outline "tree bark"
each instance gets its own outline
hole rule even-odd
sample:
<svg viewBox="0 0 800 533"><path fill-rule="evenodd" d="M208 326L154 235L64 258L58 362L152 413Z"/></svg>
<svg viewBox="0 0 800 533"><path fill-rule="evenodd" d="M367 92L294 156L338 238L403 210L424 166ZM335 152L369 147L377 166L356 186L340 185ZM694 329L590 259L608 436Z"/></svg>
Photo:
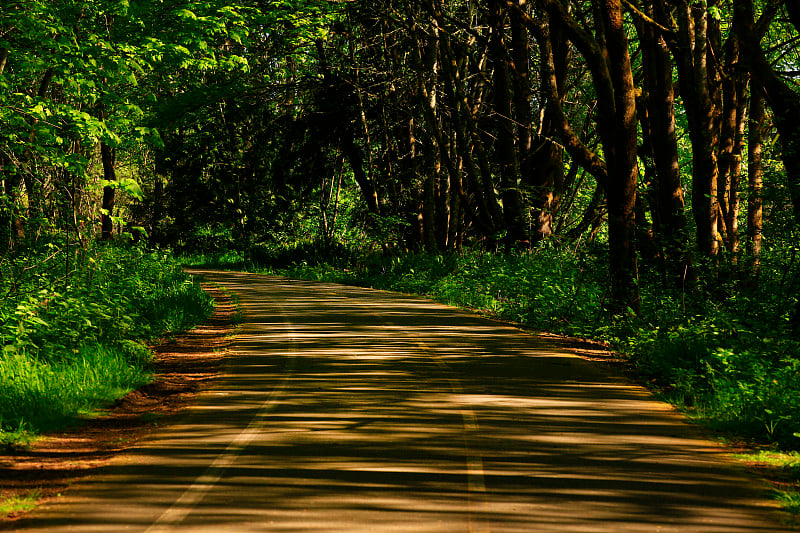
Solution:
<svg viewBox="0 0 800 533"><path fill-rule="evenodd" d="M605 186L609 213L609 256L612 296L609 308L613 315L624 314L629 309L636 313L640 311L640 296L638 288L638 270L634 237L636 192L638 178L637 141L638 127L633 76L621 0L604 0L597 6L599 18L597 24L601 38L597 39L577 23L561 0L541 0L541 7L545 8L551 20L559 24L589 65L598 102L597 125L605 157L605 164L578 141L571 132L563 112L557 113L561 132L568 149L573 150L581 164ZM540 46L552 48L552 41L547 38L547 26L532 19L522 17L536 33ZM549 97L558 91L551 71ZM552 66L552 51L544 63Z"/></svg>
<svg viewBox="0 0 800 533"><path fill-rule="evenodd" d="M364 169L364 157L361 149L354 141L355 132L352 127L346 127L340 137L340 146L349 163L355 179L360 188L369 212L375 215L381 214L378 192L374 182ZM315 44L324 81L329 89L335 93L338 86L333 78L322 40L317 40ZM331 127L338 127L341 125L337 124ZM343 117L347 119L352 117Z"/></svg>
<svg viewBox="0 0 800 533"><path fill-rule="evenodd" d="M780 136L782 155L793 205L793 213L795 224L800 224L800 96L791 89L770 66L760 46L760 36L754 26L754 13L752 0L737 0L734 4L734 30L739 36L744 58L754 78L758 78L763 88L763 95L773 112L773 119Z"/></svg>
<svg viewBox="0 0 800 533"><path fill-rule="evenodd" d="M665 38L652 25L646 23L638 25L643 54L644 78L650 145L653 157L655 189L654 224L671 271L678 276L682 274L688 259L688 251L684 233L686 225L685 204L681 178L675 116L675 98L672 74L673 64ZM666 16L662 6L651 1L647 3L646 12L652 19L664 23Z"/></svg>
<svg viewBox="0 0 800 533"><path fill-rule="evenodd" d="M517 125L520 183L531 194L530 238L532 242L538 242L552 235L553 231L553 213L555 205L563 192L562 188L564 180L563 157L563 148L551 140L555 133L553 104L544 103L545 111L538 133L534 136L533 114L531 109L530 36L522 17L523 13L527 13L528 5L527 0L516 0L519 8L510 10L510 20L512 41L515 121ZM567 49L565 41L557 36L553 40L556 81L559 85L564 80ZM542 84L550 81L542 79Z"/></svg>
<svg viewBox="0 0 800 533"><path fill-rule="evenodd" d="M112 219L115 202L115 189L113 185L106 185L103 189L101 224L101 240L106 241L112 239L113 229L113 223ZM108 182L116 183L117 179L115 169L115 150L106 143L101 141L100 146L101 154L101 158L104 174L104 179Z"/></svg>
<svg viewBox="0 0 800 533"><path fill-rule="evenodd" d="M686 0L679 0L676 11L678 23L676 39L671 43L676 60L682 96L686 112L692 149L693 172L692 201L692 210L696 228L697 247L701 254L707 256L715 256L719 249L717 189L719 167L717 163L718 125L714 96L715 90L713 76L709 71L709 57L713 51L709 46L709 24L706 6L695 5Z"/></svg>
<svg viewBox="0 0 800 533"><path fill-rule="evenodd" d="M605 201L605 192L603 187L597 185L588 206L585 210L578 225L570 229L566 233L566 238L571 241L576 241L581 238L588 231L599 225L606 212L604 201Z"/></svg>
<svg viewBox="0 0 800 533"><path fill-rule="evenodd" d="M721 219L724 223L724 240L726 247L733 255L734 262L739 246L738 218L739 212L739 191L742 157L744 150L744 137L747 108L746 104L748 77L739 69L740 55L739 40L737 34L731 34L725 46L725 67L726 75L722 85L723 102L722 111L719 164L718 199L721 215Z"/></svg>
<svg viewBox="0 0 800 533"><path fill-rule="evenodd" d="M369 212L375 215L381 215L379 199L377 190L373 181L366 173L364 169L364 158L361 148L355 144L352 136L344 134L341 139L341 147L343 152L349 163L355 179L361 190Z"/></svg>
<svg viewBox="0 0 800 533"><path fill-rule="evenodd" d="M554 128L570 157L594 177L597 181L605 187L608 179L608 169L605 161L600 158L595 151L586 146L572 129L562 107L562 98L559 88L556 63L554 55L551 23L546 19L537 19L522 17L526 24L532 29L539 48L543 98L547 100L551 113L550 118ZM584 47L584 53L602 53L590 47ZM557 17L552 17L556 25L564 23Z"/></svg>
<svg viewBox="0 0 800 533"><path fill-rule="evenodd" d="M567 67L569 48L559 25L548 29L550 45L542 58L546 62L541 65L540 90L542 95L549 95L544 104L541 123L525 170L522 177L532 191L532 204L533 209L531 239L536 242L546 238L553 233L553 216L563 194L565 181L563 156L564 148L554 141L559 129L560 115L562 110L565 81L567 77Z"/></svg>
<svg viewBox="0 0 800 533"><path fill-rule="evenodd" d="M600 126L613 131L614 144L605 146L609 165L609 182L608 187L610 272L612 277L612 312L623 313L629 308L637 314L640 310L640 297L638 287L638 270L634 240L635 222L636 189L638 177L636 93L633 78L621 0L605 0L600 5L608 48L610 82L614 90L614 101L615 119L613 123Z"/></svg>
<svg viewBox="0 0 800 533"><path fill-rule="evenodd" d="M5 47L1 47L3 48L0 48L0 75L2 75L5 69L6 64L9 56L9 48Z"/></svg>
<svg viewBox="0 0 800 533"><path fill-rule="evenodd" d="M497 138L495 144L496 163L498 167L500 186L504 217L507 232L506 239L508 247L517 247L528 241L526 217L520 185L519 163L515 147L514 126L512 111L512 89L510 83L508 48L505 41L503 0L493 0L489 9L489 20L491 27L490 43L493 62L493 107L497 129Z"/></svg>
<svg viewBox="0 0 800 533"><path fill-rule="evenodd" d="M751 259L753 276L757 276L759 272L762 242L762 232L763 200L762 196L763 178L762 146L763 140L765 115L764 110L764 102L759 81L754 80L751 84L748 141L748 181L747 232L748 238L746 246L746 250Z"/></svg>

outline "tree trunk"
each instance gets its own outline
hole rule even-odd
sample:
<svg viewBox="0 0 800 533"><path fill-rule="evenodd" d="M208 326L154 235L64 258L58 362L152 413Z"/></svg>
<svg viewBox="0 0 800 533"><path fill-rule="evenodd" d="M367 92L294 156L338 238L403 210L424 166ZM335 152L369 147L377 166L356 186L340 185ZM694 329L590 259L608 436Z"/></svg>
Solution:
<svg viewBox="0 0 800 533"><path fill-rule="evenodd" d="M748 78L737 69L740 59L738 36L731 34L725 46L726 76L722 85L723 100L720 144L718 194L718 203L720 207L721 219L724 223L724 240L728 251L732 253L734 262L739 246L738 219L740 201L738 197L742 155L744 147L744 135L746 115L746 101Z"/></svg>
<svg viewBox="0 0 800 533"><path fill-rule="evenodd" d="M755 30L753 4L751 0L737 0L734 4L734 30L739 36L744 58L754 78L758 78L763 88L763 95L773 112L773 119L780 136L783 159L793 204L793 212L795 224L800 224L800 95L794 92L769 65L760 46L760 37Z"/></svg>
<svg viewBox="0 0 800 533"><path fill-rule="evenodd" d="M489 238L501 225L502 213L495 194L488 163L484 172L476 161L476 152L480 147L474 141L476 129L467 96L464 90L460 62L465 62L466 58L458 59L451 45L448 32L442 32L440 39L443 54L441 63L446 92L455 103L452 117L457 148L467 179L467 189L474 205L473 216L483 235ZM478 160L486 157L482 152L477 155ZM459 169L457 180L460 184L461 173ZM466 202L462 202L462 209L466 206ZM464 194L459 189L459 194Z"/></svg>
<svg viewBox="0 0 800 533"><path fill-rule="evenodd" d="M522 16L528 9L527 0L515 0L520 8L510 10L511 39L513 63L513 86L515 121L517 126L517 137L520 177L520 185L532 195L530 200L532 208L530 238L535 243L553 234L553 209L557 193L555 185L563 183L563 149L551 140L554 130L551 112L545 111L545 116L539 137L535 142L531 100L530 60L531 54L528 29L523 23ZM558 53L567 50L567 46L559 46L563 41L557 38L555 48ZM562 61L556 60L557 65L561 65ZM563 73L559 68L557 74Z"/></svg>
<svg viewBox="0 0 800 533"><path fill-rule="evenodd" d="M553 232L553 216L556 207L564 193L564 167L563 156L564 148L552 140L558 133L559 111L563 103L564 85L567 75L567 67L569 48L560 27L556 26L550 29L550 37L552 57L552 66L542 64L541 91L543 95L553 92L552 97L558 98L558 103L547 98L539 131L521 179L532 189L533 212L531 237L535 242L549 237ZM554 83L555 91L547 87ZM547 72L551 67L553 72Z"/></svg>
<svg viewBox="0 0 800 533"><path fill-rule="evenodd" d="M571 155L605 186L609 212L609 256L612 296L609 309L614 315L623 314L629 309L639 313L641 303L638 287L638 270L634 238L636 189L638 179L636 94L633 78L621 0L604 0L598 7L599 19L596 24L602 37L598 39L579 25L561 0L539 0L552 21L561 25L565 33L584 57L590 69L598 102L597 125L606 160L605 164L572 133L562 110L556 107L560 133ZM553 72L552 45L547 24L523 17L526 23L534 30L542 52L542 65L549 71L548 98L557 101L553 96L558 93Z"/></svg>
<svg viewBox="0 0 800 533"><path fill-rule="evenodd" d="M748 176L747 241L746 250L752 261L752 269L754 276L758 275L760 268L760 261L762 242L762 232L763 200L762 196L763 178L762 146L765 120L764 103L760 83L753 79L751 86L748 143Z"/></svg>
<svg viewBox="0 0 800 533"><path fill-rule="evenodd" d="M489 8L491 31L490 44L492 52L493 66L493 106L497 128L497 138L495 142L496 163L498 168L503 211L507 234L506 239L508 247L516 247L528 242L526 216L520 186L519 164L515 148L514 125L512 118L512 90L509 77L509 58L504 33L504 13L501 0L494 0Z"/></svg>
<svg viewBox="0 0 800 533"><path fill-rule="evenodd" d="M753 2L749 0L737 0L734 4L734 31L739 35L742 46L742 52L754 78L758 78L763 88L763 95L773 112L773 119L780 136L782 148L782 156L793 204L794 225L800 224L800 96L791 89L770 66L760 46L760 35L755 32ZM793 334L800 337L800 300L797 301L792 318L791 323Z"/></svg>
<svg viewBox="0 0 800 533"><path fill-rule="evenodd" d="M343 135L341 141L341 146L343 153L348 160L355 179L361 190L369 212L375 215L380 215L381 212L377 190L373 181L366 173L364 169L364 159L361 148L357 146L350 135Z"/></svg>
<svg viewBox="0 0 800 533"><path fill-rule="evenodd" d="M638 270L634 240L636 192L638 176L637 145L637 118L635 100L636 92L634 84L621 0L604 0L600 6L608 49L610 80L614 90L615 119L613 123L600 126L613 131L614 143L610 146L606 145L609 174L607 193L609 213L609 234L610 272L612 280L612 312L623 313L629 308L637 314L640 310L640 297L638 287Z"/></svg>
<svg viewBox="0 0 800 533"><path fill-rule="evenodd" d="M708 59L710 54L709 43L708 15L705 6L694 6L685 0L681 0L677 10L679 27L674 52L676 56L682 96L686 111L692 148L693 172L692 209L696 227L698 251L705 256L714 256L719 249L717 190L718 177L717 150L718 139L715 103L712 95L715 91L709 71Z"/></svg>
<svg viewBox="0 0 800 533"><path fill-rule="evenodd" d="M543 96L552 107L552 123L562 143L572 159L585 169L605 188L608 178L608 169L606 163L591 149L585 145L572 129L561 105L562 98L559 87L552 32L556 32L557 36L563 34L552 26L561 27L569 38L574 41L589 64L594 79L609 78L603 52L590 34L581 28L571 16L565 6L557 0L540 0L541 5L548 10L549 15L548 19L543 18L534 19L528 16L523 16L523 21L533 31L539 47ZM597 99L605 102L613 102L613 87L600 87L598 91L602 96Z"/></svg>
<svg viewBox="0 0 800 533"><path fill-rule="evenodd" d="M568 230L566 234L566 238L571 241L576 241L581 238L585 233L599 224L606 212L604 203L605 197L604 188L597 184L593 195L577 226Z"/></svg>
<svg viewBox="0 0 800 533"><path fill-rule="evenodd" d="M364 157L361 148L354 142L354 128L347 127L340 137L340 145L342 152L348 160L355 179L360 188L369 212L375 215L380 215L380 204L377 189L373 180L364 170ZM322 40L318 39L315 44L324 80L328 87L334 87L335 83L330 69Z"/></svg>
<svg viewBox="0 0 800 533"><path fill-rule="evenodd" d="M435 191L435 177L429 168L429 173L424 179L423 185L422 206L422 226L424 246L426 251L430 253L434 253L438 250L438 246L436 234Z"/></svg>
<svg viewBox="0 0 800 533"><path fill-rule="evenodd" d="M672 75L673 65L666 40L650 25L642 23L639 27L644 61L644 84L647 96L646 100L649 136L654 166L655 195L654 218L655 229L659 236L669 270L677 276L681 275L688 260L684 231L686 226L684 195L681 180L674 105L675 99ZM663 21L665 17L661 6L654 6L654 2L648 2L647 13L654 20Z"/></svg>
<svg viewBox="0 0 800 533"><path fill-rule="evenodd" d="M404 235L405 248L409 250L417 250L424 243L421 212L422 208L419 181L419 163L417 155L417 143L415 135L415 119L411 117L403 122L399 138L403 140L403 155L400 161L400 175L403 188L410 192L404 202L402 210L405 214L408 225Z"/></svg>
<svg viewBox="0 0 800 533"><path fill-rule="evenodd" d="M113 223L112 219L115 202L115 188L111 185L106 185L103 189L101 224L101 240L106 241L112 239L113 229ZM104 174L104 179L108 182L116 183L117 179L115 169L115 150L104 142L100 142L101 158Z"/></svg>

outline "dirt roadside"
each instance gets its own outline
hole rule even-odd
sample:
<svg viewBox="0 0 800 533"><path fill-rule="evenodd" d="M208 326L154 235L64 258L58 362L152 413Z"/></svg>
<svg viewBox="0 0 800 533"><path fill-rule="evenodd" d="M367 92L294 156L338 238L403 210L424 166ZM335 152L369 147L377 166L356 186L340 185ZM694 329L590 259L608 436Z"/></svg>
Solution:
<svg viewBox="0 0 800 533"><path fill-rule="evenodd" d="M101 471L110 460L177 416L218 373L235 331L234 319L237 310L234 302L228 294L212 284L203 283L203 289L216 300L215 310L207 322L187 333L166 339L154 347L155 357L152 364L153 382L125 396L96 418L87 421L84 425L42 437L26 449L0 453L0 501L38 495L38 505L56 499L75 482ZM12 522L25 516L24 511L0 516L0 524Z"/></svg>

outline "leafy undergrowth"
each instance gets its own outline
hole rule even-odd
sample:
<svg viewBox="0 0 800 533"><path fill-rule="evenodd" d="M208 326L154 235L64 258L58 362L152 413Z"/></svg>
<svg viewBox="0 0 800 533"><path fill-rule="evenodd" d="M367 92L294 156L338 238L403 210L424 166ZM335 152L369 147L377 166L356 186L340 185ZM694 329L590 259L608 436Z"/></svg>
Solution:
<svg viewBox="0 0 800 533"><path fill-rule="evenodd" d="M35 490L28 492L25 494L2 498L0 501L0 517L2 517L27 512L35 508L40 498L39 492Z"/></svg>
<svg viewBox="0 0 800 533"><path fill-rule="evenodd" d="M183 330L205 319L213 308L212 300L184 274L179 265L163 253L148 253L134 247L108 246L76 249L50 242L45 246L6 258L0 264L0 347L0 444L5 446L22 445L33 435L66 426L88 415L148 381L147 364L151 357L147 342L165 334Z"/></svg>

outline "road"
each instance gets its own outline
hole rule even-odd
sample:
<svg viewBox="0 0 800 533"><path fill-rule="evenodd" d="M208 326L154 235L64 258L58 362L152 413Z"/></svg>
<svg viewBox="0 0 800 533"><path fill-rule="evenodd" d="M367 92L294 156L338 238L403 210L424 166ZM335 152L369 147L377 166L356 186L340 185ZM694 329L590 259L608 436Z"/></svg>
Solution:
<svg viewBox="0 0 800 533"><path fill-rule="evenodd" d="M131 450L100 476L89 480L15 527L26 532L381 532L661 532L784 531L760 486L662 402L602 366L551 347L534 335L430 301L372 290L240 273L196 271L238 294L245 320L223 376L178 423Z"/></svg>

